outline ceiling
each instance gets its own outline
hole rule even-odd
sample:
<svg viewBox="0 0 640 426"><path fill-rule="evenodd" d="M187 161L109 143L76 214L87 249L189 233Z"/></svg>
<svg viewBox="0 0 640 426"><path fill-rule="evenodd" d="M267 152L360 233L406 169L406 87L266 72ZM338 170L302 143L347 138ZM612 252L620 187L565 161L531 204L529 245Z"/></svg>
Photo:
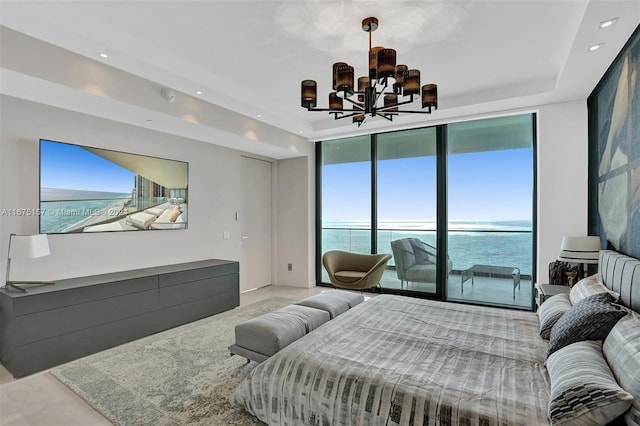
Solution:
<svg viewBox="0 0 640 426"><path fill-rule="evenodd" d="M406 128L510 110L533 108L542 104L586 99L640 21L640 1L634 0L472 0L291 1L215 1L16 1L0 1L0 24L7 30L48 42L47 49L65 55L72 53L114 72L110 75L172 89L179 97L218 113L238 114L270 138L321 140L384 129ZM359 129L345 120L334 121L327 113L309 112L300 107L300 80L313 79L318 82L319 107L326 107L333 62L344 61L355 67L356 76L366 74L368 40L359 23L366 16L378 16L381 25L373 35L373 44L397 49L398 62L421 70L422 82L438 84L439 109L431 115L411 114L394 120L372 119ZM94 88L103 84L100 71L91 75L96 79L93 91L28 71L28 64L8 60L7 44L1 53L2 93L149 128L224 145L220 138L212 138L209 130L226 126L193 119L188 112L169 112L159 89L152 99L137 99L133 90L126 94L106 96ZM246 142L240 148L277 159L302 155L290 142L279 145L262 140L258 130L249 138L244 131L230 130ZM35 55L26 39L13 38L16 55ZM616 25L600 30L599 22L618 17ZM602 48L590 53L587 47L602 43Z"/></svg>

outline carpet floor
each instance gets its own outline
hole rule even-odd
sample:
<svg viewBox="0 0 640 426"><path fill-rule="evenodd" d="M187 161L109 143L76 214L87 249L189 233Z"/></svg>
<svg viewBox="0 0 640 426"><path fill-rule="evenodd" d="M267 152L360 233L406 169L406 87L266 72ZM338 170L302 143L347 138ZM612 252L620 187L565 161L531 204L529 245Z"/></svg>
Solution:
<svg viewBox="0 0 640 426"><path fill-rule="evenodd" d="M234 326L248 319L293 303L293 301L280 298L273 298L245 306L131 342L54 368L49 372L115 425L227 425L231 426L262 425L260 421L229 401L230 396L242 379L256 364L238 356L229 357L228 346L234 342Z"/></svg>

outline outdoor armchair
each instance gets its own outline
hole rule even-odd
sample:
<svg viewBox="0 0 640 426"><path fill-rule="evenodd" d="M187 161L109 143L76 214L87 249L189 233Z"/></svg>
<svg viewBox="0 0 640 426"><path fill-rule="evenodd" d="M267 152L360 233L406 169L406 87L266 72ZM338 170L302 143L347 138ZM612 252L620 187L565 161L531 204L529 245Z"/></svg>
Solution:
<svg viewBox="0 0 640 426"><path fill-rule="evenodd" d="M436 283L436 248L424 242L417 238L403 238L397 240L391 241L391 245L398 278L403 286L405 282L415 282ZM452 267L452 262L447 255L447 272L451 271Z"/></svg>

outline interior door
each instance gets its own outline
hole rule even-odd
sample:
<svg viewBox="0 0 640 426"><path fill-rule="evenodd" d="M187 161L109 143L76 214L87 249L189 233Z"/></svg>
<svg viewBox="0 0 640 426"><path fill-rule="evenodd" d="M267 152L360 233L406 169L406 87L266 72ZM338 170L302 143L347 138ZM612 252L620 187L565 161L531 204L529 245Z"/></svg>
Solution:
<svg viewBox="0 0 640 426"><path fill-rule="evenodd" d="M272 260L271 245L272 241L271 226L272 222L271 215L271 162L246 157L242 157L241 164L242 184L241 209L239 217L241 233L240 237L241 249L240 274L240 291L246 291L265 286L271 284L271 270Z"/></svg>

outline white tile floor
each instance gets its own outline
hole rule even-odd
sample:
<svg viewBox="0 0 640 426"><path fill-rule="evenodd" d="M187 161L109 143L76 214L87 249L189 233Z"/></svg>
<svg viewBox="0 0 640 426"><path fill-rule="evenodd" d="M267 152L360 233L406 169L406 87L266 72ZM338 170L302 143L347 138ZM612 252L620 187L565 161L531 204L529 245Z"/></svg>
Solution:
<svg viewBox="0 0 640 426"><path fill-rule="evenodd" d="M111 423L58 381L46 371L22 378L16 379L0 364L0 426L20 426L24 425L37 426L90 426L111 425ZM324 286L307 289L283 286L269 286L257 290L242 294L240 300L241 306L248 305L272 297L283 297L297 300L327 290Z"/></svg>

